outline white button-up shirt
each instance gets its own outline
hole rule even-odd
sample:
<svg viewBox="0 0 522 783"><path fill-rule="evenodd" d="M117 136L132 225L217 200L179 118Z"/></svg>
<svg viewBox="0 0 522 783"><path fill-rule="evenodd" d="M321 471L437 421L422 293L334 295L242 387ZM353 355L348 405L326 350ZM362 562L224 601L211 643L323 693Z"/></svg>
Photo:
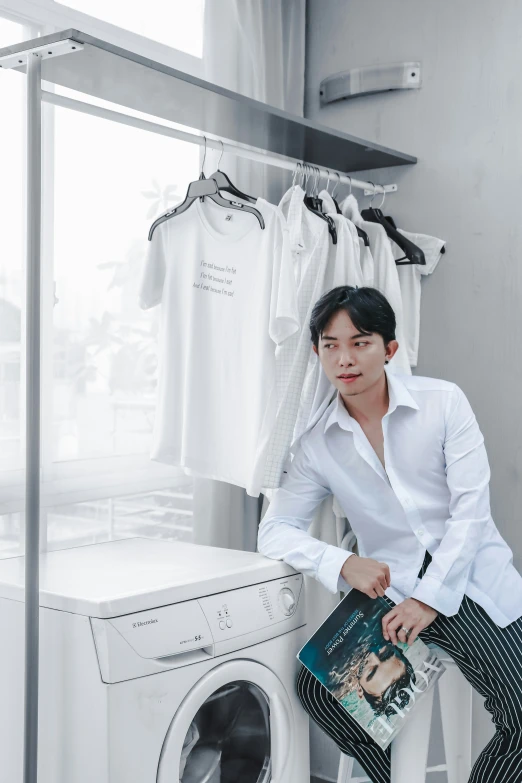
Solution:
<svg viewBox="0 0 522 783"><path fill-rule="evenodd" d="M385 366L389 395L389 409L382 419L385 469L358 422L347 412L339 393L316 422L312 422L298 441L293 460L288 459L285 474L259 527L258 551L269 557L284 560L297 570L316 578L331 592L350 589L339 573L350 552L311 537L307 532L319 502L332 493L339 501L357 538L359 555L389 564L392 585L385 592L397 604L411 595L447 616L456 614L465 594L484 608L497 625L504 627L522 615L522 578L513 565L511 549L501 536L491 516L489 493L490 469L482 434L465 393L454 383L434 378L392 374ZM433 558L422 580L417 577L427 549Z"/></svg>

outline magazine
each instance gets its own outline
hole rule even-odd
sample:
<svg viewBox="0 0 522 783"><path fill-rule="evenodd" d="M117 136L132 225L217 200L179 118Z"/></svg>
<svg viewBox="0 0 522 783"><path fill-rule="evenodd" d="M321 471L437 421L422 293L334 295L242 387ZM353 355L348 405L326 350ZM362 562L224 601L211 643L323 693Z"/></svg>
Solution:
<svg viewBox="0 0 522 783"><path fill-rule="evenodd" d="M415 706L445 670L443 663L418 637L411 646L400 642L396 645L384 639L382 631L382 618L390 612L390 606L381 598L371 598L356 589L351 589L297 654L297 658L328 690L383 750L387 747L415 711Z"/></svg>

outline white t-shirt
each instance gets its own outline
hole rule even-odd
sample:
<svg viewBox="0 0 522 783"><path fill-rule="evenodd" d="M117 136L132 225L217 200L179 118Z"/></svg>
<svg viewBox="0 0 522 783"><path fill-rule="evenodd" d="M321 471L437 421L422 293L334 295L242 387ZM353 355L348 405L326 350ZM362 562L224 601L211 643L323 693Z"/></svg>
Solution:
<svg viewBox="0 0 522 783"><path fill-rule="evenodd" d="M275 347L299 330L295 283L286 227L280 210L260 197L253 206L263 214L266 229L261 229L256 216L219 206L207 198L203 203L199 199L185 212L164 222L157 227L149 244L140 290L140 307L146 309L162 303L158 393L151 454L153 460L182 467L185 473L219 480L244 487L249 495L257 497L261 490L265 454L276 416Z"/></svg>
<svg viewBox="0 0 522 783"><path fill-rule="evenodd" d="M420 327L421 281L421 276L431 274L439 262L445 241L428 235L408 232L398 229L404 236L420 248L424 252L426 265L411 264L397 266L402 298L406 345L409 361L411 367L417 367ZM396 243L392 242L392 250L395 260L402 259L405 255Z"/></svg>

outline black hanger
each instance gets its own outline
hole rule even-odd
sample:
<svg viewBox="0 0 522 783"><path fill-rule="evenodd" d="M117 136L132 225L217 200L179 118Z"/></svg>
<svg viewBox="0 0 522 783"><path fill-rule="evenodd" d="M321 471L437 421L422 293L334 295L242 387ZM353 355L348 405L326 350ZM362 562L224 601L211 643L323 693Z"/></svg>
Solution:
<svg viewBox="0 0 522 783"><path fill-rule="evenodd" d="M395 228L397 228L396 224L392 217L390 216L385 216L385 219ZM440 253L443 254L446 252L445 247L445 245L444 244L441 248Z"/></svg>
<svg viewBox="0 0 522 783"><path fill-rule="evenodd" d="M396 265L405 265L412 264L425 265L426 263L424 254L422 250L397 230L386 218L380 208L373 208L371 206L367 209L363 210L361 214L363 219L383 226L389 238L393 240L403 251L405 255L400 259L396 260ZM384 202L385 193L383 190L383 200L381 208ZM402 259L409 259L407 261ZM374 183L370 183L375 186Z"/></svg>
<svg viewBox="0 0 522 783"><path fill-rule="evenodd" d="M317 197L317 195L313 196L306 195L304 199L305 206L314 214L328 223L328 228L333 244L337 244L337 231L333 219L322 211L322 200Z"/></svg>
<svg viewBox="0 0 522 783"><path fill-rule="evenodd" d="M151 241L154 231L160 224L171 218L183 213L199 198L208 197L219 205L231 210L237 210L253 214L258 220L262 229L264 229L265 225L263 217L260 211L246 204L242 204L225 199L219 194L219 189L215 179L212 178L206 179L202 171L199 179L190 183L184 201L178 206L167 212L154 221L150 229L148 237L149 241ZM206 152L206 137L205 139L205 154Z"/></svg>
<svg viewBox="0 0 522 783"><path fill-rule="evenodd" d="M370 246L370 243L368 235L363 229L357 226L356 227L358 235L363 241L365 246L368 247Z"/></svg>
<svg viewBox="0 0 522 783"><path fill-rule="evenodd" d="M336 190L337 185L332 192L331 197L335 206L336 212L338 214L342 214L342 211L334 195L336 191ZM328 193L328 188L329 178L328 176L328 181L326 189ZM338 176L340 183L340 177L339 172L336 172Z"/></svg>
<svg viewBox="0 0 522 783"><path fill-rule="evenodd" d="M216 171L208 177L215 180L220 191L224 191L251 203L255 203L257 199L242 192L232 183L227 174L219 169L224 150L223 142L219 140L222 145L222 150Z"/></svg>

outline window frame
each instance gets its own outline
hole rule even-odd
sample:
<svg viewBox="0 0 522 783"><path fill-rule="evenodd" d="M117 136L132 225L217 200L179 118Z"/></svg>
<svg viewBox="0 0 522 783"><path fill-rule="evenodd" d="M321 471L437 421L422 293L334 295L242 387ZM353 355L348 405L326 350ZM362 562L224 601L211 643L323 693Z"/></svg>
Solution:
<svg viewBox="0 0 522 783"><path fill-rule="evenodd" d="M51 457L51 439L53 392L53 321L54 281L52 271L48 265L53 256L54 159L54 106L42 102L42 187L44 196L42 200L42 285L41 444L41 495L42 517L46 508L72 503L126 495L143 491L167 489L184 472L181 468L152 462L147 454L139 454L60 461L53 461ZM76 29L195 76L203 75L203 59L199 58L70 8L52 0L0 0L0 16L23 26L26 40L70 28ZM11 470L0 470L0 514L22 512L25 504L25 458ZM26 330L23 316L20 354L21 368L20 385L22 398L20 430L21 454L25 452L26 425L25 392ZM45 90L54 91L54 85L44 81ZM25 281L26 261L24 254L23 271ZM26 197L22 208L26 214Z"/></svg>

